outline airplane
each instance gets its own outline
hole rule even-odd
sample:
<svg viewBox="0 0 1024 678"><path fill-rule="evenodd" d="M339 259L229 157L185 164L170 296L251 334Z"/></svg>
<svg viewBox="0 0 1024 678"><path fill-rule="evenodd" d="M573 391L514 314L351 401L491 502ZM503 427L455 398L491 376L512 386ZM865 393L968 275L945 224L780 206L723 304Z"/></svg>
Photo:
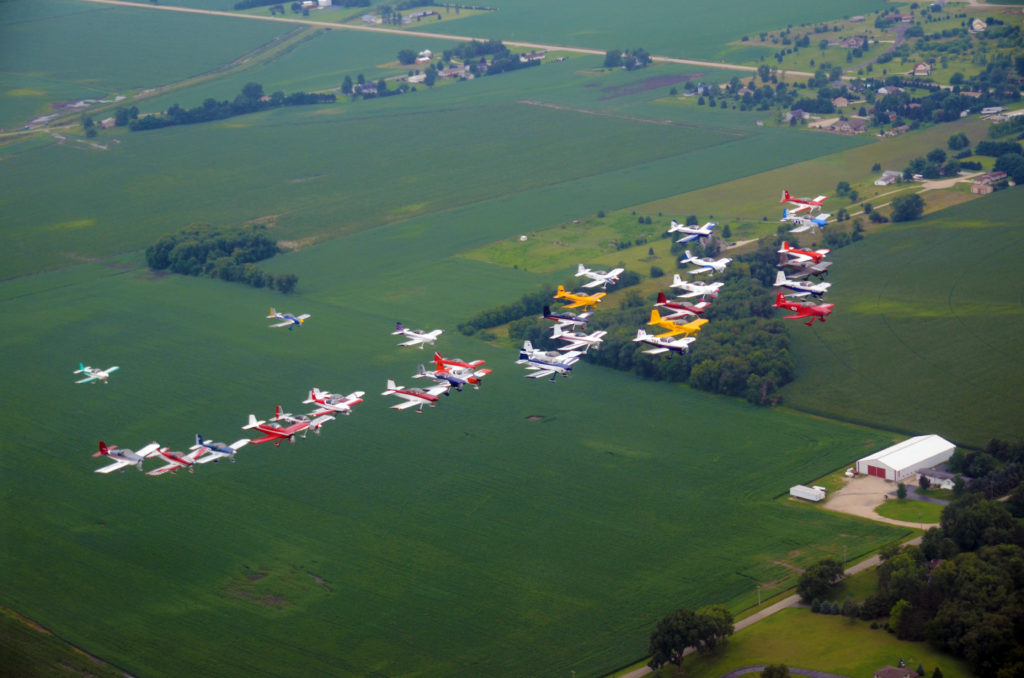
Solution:
<svg viewBox="0 0 1024 678"><path fill-rule="evenodd" d="M123 471L127 466L133 465L137 466L138 470L142 472L144 459L155 454L159 448L159 444L154 442L142 448L137 452L127 449L120 449L115 446L108 447L104 442L100 440L98 451L91 456L95 457L106 457L116 460L112 464L99 468L94 472L107 474L117 470Z"/></svg>
<svg viewBox="0 0 1024 678"><path fill-rule="evenodd" d="M228 457L232 463L235 461L235 455L237 451L249 443L250 439L244 438L234 442L230 446L220 442L213 442L209 440L204 440L201 435L196 433L196 444L189 449L193 452L201 449L210 454L197 458L196 463L204 464L212 461L217 462L224 457Z"/></svg>
<svg viewBox="0 0 1024 678"><path fill-rule="evenodd" d="M784 210L783 218L779 221L793 224L797 226L789 231L791 233L798 233L810 230L814 228L824 228L828 223L828 218L832 215L828 214L821 214L811 217L803 217L795 214L791 214L789 210Z"/></svg>
<svg viewBox="0 0 1024 678"><path fill-rule="evenodd" d="M582 348L584 354L592 347L597 351L607 331L596 331L590 334L586 334L578 332L563 332L561 325L556 325L553 329L552 339L560 339L569 343L559 348L560 351L570 351Z"/></svg>
<svg viewBox="0 0 1024 678"><path fill-rule="evenodd" d="M74 383L79 384L101 381L106 384L111 373L119 369L119 366L113 366L104 370L87 366L80 362L79 369L72 372L75 374L87 374L86 378L79 380Z"/></svg>
<svg viewBox="0 0 1024 678"><path fill-rule="evenodd" d="M194 473L194 468L198 458L207 451L205 447L199 446L200 447L184 455L179 452L172 451L165 447L161 448L156 452L168 462L165 466L147 472L147 475L161 475L169 472L175 473L182 468L188 468L190 473Z"/></svg>
<svg viewBox="0 0 1024 678"><path fill-rule="evenodd" d="M599 270L593 270L586 267L580 263L575 277L585 276L591 278L591 281L582 285L583 288L591 288L599 286L605 289L609 283L614 283L618 281L618 276L625 271L623 268L616 268L607 272Z"/></svg>
<svg viewBox="0 0 1024 678"><path fill-rule="evenodd" d="M439 352L435 352L434 357L435 367L437 372L446 371L450 373L455 377L464 380L473 385L475 390L479 388L481 381L484 377L492 372L490 368L478 369L486 362L483 360L478 360L467 362L457 359L444 358Z"/></svg>
<svg viewBox="0 0 1024 678"><path fill-rule="evenodd" d="M273 325L268 325L268 327L286 327L290 330L295 327L302 327L302 323L306 322L306 319L311 316L307 313L300 315L293 315L290 313L280 313L270 306L270 315L266 316L272 320L278 320L283 321Z"/></svg>
<svg viewBox="0 0 1024 678"><path fill-rule="evenodd" d="M437 369L428 371L422 363L418 367L417 373L411 376L414 378L428 378L432 379L444 388L445 395L450 395L450 390L454 387L457 391L461 392L464 385L471 383L469 379L464 377L452 370L445 369L443 365ZM475 382L479 383L479 380L474 378ZM477 384L473 387L479 388Z"/></svg>
<svg viewBox="0 0 1024 678"><path fill-rule="evenodd" d="M784 190L780 203L787 203L797 206L790 210L794 214L808 209L812 212L818 210L822 207L822 203L827 199L827 195L819 195L813 199L803 198L797 198L790 195L788 190Z"/></svg>
<svg viewBox="0 0 1024 678"><path fill-rule="evenodd" d="M585 326L588 320L593 316L593 312L588 312L577 314L567 311L551 312L550 307L546 305L543 308L543 318L555 321L557 325L572 327L579 325Z"/></svg>
<svg viewBox="0 0 1024 678"><path fill-rule="evenodd" d="M816 319L822 322L826 322L826 316L833 312L834 304L829 303L817 305L807 303L795 302L790 302L785 299L784 295L780 292L776 296L775 308L783 308L797 312L793 315L785 316L786 319L791 319L810 318L806 325L811 326Z"/></svg>
<svg viewBox="0 0 1024 678"><path fill-rule="evenodd" d="M697 340L695 337L688 337L676 339L647 334L645 329L639 328L636 337L633 341L647 344L655 347L642 352L654 355L668 352L668 358L672 358L672 353L677 353L681 354L687 351L690 344Z"/></svg>
<svg viewBox="0 0 1024 678"><path fill-rule="evenodd" d="M591 295L584 295L567 292L562 285L559 285L556 293L553 298L558 299L566 299L572 302L565 308L575 308L582 307L585 311L587 307L596 306L607 293L603 292L599 292Z"/></svg>
<svg viewBox="0 0 1024 678"><path fill-rule="evenodd" d="M815 263L820 263L826 254L830 253L830 249L821 249L812 251L791 247L788 242L784 241L781 249L777 252L789 256L791 261L805 262L812 261Z"/></svg>
<svg viewBox="0 0 1024 678"><path fill-rule="evenodd" d="M668 233L680 232L688 234L677 240L678 243L690 242L699 238L713 235L712 230L717 224L714 222L707 222L703 227L693 227L684 225L672 220L668 229Z"/></svg>
<svg viewBox="0 0 1024 678"><path fill-rule="evenodd" d="M680 298L691 298L697 296L706 295L717 296L724 283L719 281L710 283L699 281L690 282L688 281L683 281L679 274L674 274L671 288L679 288L687 291L689 293L682 295L676 295Z"/></svg>
<svg viewBox="0 0 1024 678"><path fill-rule="evenodd" d="M690 274L696 274L704 272L712 272L714 273L723 272L728 264L733 261L731 258L722 258L715 260L704 258L695 257L689 250L685 251L686 257L679 262L684 264L689 263L698 264L700 267L689 271Z"/></svg>
<svg viewBox="0 0 1024 678"><path fill-rule="evenodd" d="M336 412L347 415L352 414L352 408L357 404L363 402L362 397L366 393L361 391L356 391L346 396L322 391L315 387L309 392L309 396L302 404L315 404L319 405L319 409L310 414L316 416L330 412Z"/></svg>
<svg viewBox="0 0 1024 678"><path fill-rule="evenodd" d="M702 318L696 319L688 323L680 323L661 317L657 309L652 309L650 320L648 324L657 326L667 330L667 332L657 335L659 338L676 336L680 334L693 335L700 331L703 325L709 322L707 319Z"/></svg>
<svg viewBox="0 0 1024 678"><path fill-rule="evenodd" d="M832 262L825 260L818 263L814 263L807 261L800 261L788 259L779 263L778 267L791 269L792 271L789 275L789 280L804 278L811 276L821 277L827 274Z"/></svg>
<svg viewBox="0 0 1024 678"><path fill-rule="evenodd" d="M391 406L391 409L402 410L412 407L419 406L418 413L422 413L424 405L435 406L439 395L448 391L449 387L440 385L425 389L417 388L407 389L403 386L397 386L392 379L387 379L387 390L380 395L396 395L405 400L404 402Z"/></svg>
<svg viewBox="0 0 1024 678"><path fill-rule="evenodd" d="M785 295L789 297L802 297L810 295L821 297L832 284L827 282L812 283L807 281L793 280L788 279L783 271L778 271L776 279L774 283L774 287L784 287L794 291L796 293Z"/></svg>
<svg viewBox="0 0 1024 678"><path fill-rule="evenodd" d="M334 419L332 415L324 415L311 419L306 415L294 416L282 412L278 405L275 410L275 417L268 422L256 419L254 415L250 413L248 424L242 427L243 430L255 429L262 433L266 434L264 437L249 441L253 444L260 444L272 441L277 447L285 438L294 444L296 434L302 432L304 439L310 429L319 434L320 428L323 424ZM282 420L289 421L289 426L283 426L275 422Z"/></svg>
<svg viewBox="0 0 1024 678"><path fill-rule="evenodd" d="M550 375L553 383L559 374L565 377L571 376L572 366L579 360L580 351L573 351L562 353L551 351L546 352L534 349L530 340L525 340L516 364L525 365L527 370L533 372L524 376L528 378L538 378Z"/></svg>
<svg viewBox="0 0 1024 678"><path fill-rule="evenodd" d="M686 315L694 316L703 314L712 304L707 301L702 301L696 304L668 301L664 292L659 292L655 306L675 312L670 315L662 316L665 320L671 320Z"/></svg>
<svg viewBox="0 0 1024 678"><path fill-rule="evenodd" d="M405 328L401 322L396 322L396 329L391 335L400 335L408 338L410 340L399 344L399 346L408 347L418 345L421 350L425 344L434 345L438 337L443 333L443 329L436 329L430 332L426 332L422 330L410 330Z"/></svg>

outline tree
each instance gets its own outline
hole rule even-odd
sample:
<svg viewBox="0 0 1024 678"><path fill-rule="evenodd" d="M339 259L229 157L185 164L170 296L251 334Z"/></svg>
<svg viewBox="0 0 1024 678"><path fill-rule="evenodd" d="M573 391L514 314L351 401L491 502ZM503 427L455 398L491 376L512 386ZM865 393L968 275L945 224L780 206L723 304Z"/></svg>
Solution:
<svg viewBox="0 0 1024 678"><path fill-rule="evenodd" d="M353 83L352 78L348 75L346 75L341 88L342 93L349 95L353 90Z"/></svg>
<svg viewBox="0 0 1024 678"><path fill-rule="evenodd" d="M969 147L970 143L968 138L963 132L951 135L947 141L947 145L950 150L958 151Z"/></svg>
<svg viewBox="0 0 1024 678"><path fill-rule="evenodd" d="M700 653L712 653L720 642L724 641L726 637L733 634L734 626L732 614L728 609L720 605L711 605L698 609L694 615L694 625L692 631L691 638Z"/></svg>
<svg viewBox="0 0 1024 678"><path fill-rule="evenodd" d="M805 602L822 597L827 593L829 588L843 577L843 566L837 559L829 557L821 560L811 566L801 574L797 587L797 592Z"/></svg>
<svg viewBox="0 0 1024 678"><path fill-rule="evenodd" d="M875 162L871 169L872 172L876 172L881 171L881 167L880 163Z"/></svg>
<svg viewBox="0 0 1024 678"><path fill-rule="evenodd" d="M926 490L930 488L931 482L927 475L919 475L919 486L922 490Z"/></svg>
<svg viewBox="0 0 1024 678"><path fill-rule="evenodd" d="M263 88L261 84L253 82L250 82L242 87L242 96L251 101L260 99L263 95Z"/></svg>
<svg viewBox="0 0 1024 678"><path fill-rule="evenodd" d="M732 233L730 227L727 223L723 228L722 233L722 237L726 239L732 238L731 237Z"/></svg>
<svg viewBox="0 0 1024 678"><path fill-rule="evenodd" d="M766 665L760 674L761 678L787 678L791 675L787 665L783 664L773 664L769 665Z"/></svg>
<svg viewBox="0 0 1024 678"><path fill-rule="evenodd" d="M917 193L907 196L902 196L895 198L892 202L892 220L896 222L901 222L915 220L919 218L923 213L925 205L924 199Z"/></svg>
<svg viewBox="0 0 1024 678"><path fill-rule="evenodd" d="M1024 155L1013 153L1007 153L998 157L994 167L995 171L1003 171L1019 185L1024 183Z"/></svg>
<svg viewBox="0 0 1024 678"><path fill-rule="evenodd" d="M409 65L415 63L417 56L415 51L411 49L403 49L398 52L397 57L400 64Z"/></svg>
<svg viewBox="0 0 1024 678"><path fill-rule="evenodd" d="M898 500L905 500L907 496L907 489L906 484L902 482L898 484L897 494Z"/></svg>
<svg viewBox="0 0 1024 678"><path fill-rule="evenodd" d="M622 66L622 54L620 50L613 50L615 49L606 51L604 63L604 68L617 68Z"/></svg>
<svg viewBox="0 0 1024 678"><path fill-rule="evenodd" d="M656 628L651 634L648 652L651 656L649 666L656 670L667 663L671 663L677 666L681 666L685 649L691 645L690 636L695 624L695 617L693 612L683 607L674 611L659 621Z"/></svg>
<svg viewBox="0 0 1024 678"><path fill-rule="evenodd" d="M928 161L935 163L940 165L945 162L947 156L945 151L940 148L935 148L927 153L926 157Z"/></svg>

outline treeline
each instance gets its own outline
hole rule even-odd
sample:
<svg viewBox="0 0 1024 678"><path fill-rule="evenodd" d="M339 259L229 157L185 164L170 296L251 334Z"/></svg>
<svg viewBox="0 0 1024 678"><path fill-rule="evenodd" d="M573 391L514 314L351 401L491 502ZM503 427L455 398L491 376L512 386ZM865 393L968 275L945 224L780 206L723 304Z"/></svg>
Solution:
<svg viewBox="0 0 1024 678"><path fill-rule="evenodd" d="M208 97L201 106L185 110L176 103L162 115L149 115L130 120L129 127L132 131L141 131L179 125L195 124L228 118L284 106L306 105L332 103L336 102L336 96L332 93L325 94L301 92L286 95L282 92L276 92L265 98L262 86L258 83L248 83L243 88L241 93L232 101L219 101Z"/></svg>
<svg viewBox="0 0 1024 678"><path fill-rule="evenodd" d="M454 49L443 51L443 60L450 62L453 57L457 57L466 64L474 75L495 75L499 73L540 65L538 61L531 60L523 62L520 58L520 54L511 52L500 40L490 40L483 42L475 40L466 43L462 43ZM486 62L485 56L491 56L490 64Z"/></svg>
<svg viewBox="0 0 1024 678"><path fill-rule="evenodd" d="M280 251L276 243L264 233L265 227L259 224L247 227L219 228L203 224L196 224L183 229L177 233L165 236L147 249L145 254L147 263L153 270L166 270L185 275L210 277L228 281L244 283L254 287L274 289L286 294L293 292L298 282L297 276L293 274L274 275L261 270L253 264L272 257Z"/></svg>
<svg viewBox="0 0 1024 678"><path fill-rule="evenodd" d="M662 619L650 636L648 653L651 657L648 666L656 671L667 663L681 666L687 648L694 648L701 654L711 654L734 633L734 621L731 612L722 605L709 605L693 611L685 608L679 608Z"/></svg>

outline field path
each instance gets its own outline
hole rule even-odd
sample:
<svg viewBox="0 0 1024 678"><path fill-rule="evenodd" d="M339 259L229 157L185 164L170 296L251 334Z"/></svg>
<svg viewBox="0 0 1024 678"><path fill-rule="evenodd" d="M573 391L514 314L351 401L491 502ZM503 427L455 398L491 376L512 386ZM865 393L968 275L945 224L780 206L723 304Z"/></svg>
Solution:
<svg viewBox="0 0 1024 678"><path fill-rule="evenodd" d="M143 4L126 0L84 0L88 2L126 7L200 14L233 18L290 23L329 29L349 30L384 33L460 41L469 41L474 40L486 42L487 38L442 33L411 31L399 29L349 24L339 24L305 19L247 14L218 10L212 10L157 4ZM757 67L730 63L657 56L652 56L652 61L748 72L757 72ZM517 40L511 43L535 50L559 51L603 56L608 50L524 42ZM814 73L786 70L787 74L804 77L813 77Z"/></svg>

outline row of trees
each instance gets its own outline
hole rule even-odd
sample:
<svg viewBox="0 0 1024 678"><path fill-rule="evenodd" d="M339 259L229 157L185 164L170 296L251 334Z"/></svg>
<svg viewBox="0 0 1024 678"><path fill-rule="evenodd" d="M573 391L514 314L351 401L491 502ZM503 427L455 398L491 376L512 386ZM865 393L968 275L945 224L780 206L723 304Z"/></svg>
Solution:
<svg viewBox="0 0 1024 678"><path fill-rule="evenodd" d="M660 620L650 637L648 652L652 658L649 662L650 668L657 669L668 663L681 666L685 651L692 647L702 654L710 654L734 632L734 619L728 609L720 605L712 605L703 607L695 611L684 608L679 608Z"/></svg>
<svg viewBox="0 0 1024 678"><path fill-rule="evenodd" d="M629 71L645 67L651 62L651 56L645 49L641 48L623 51L613 49L606 52L604 64L604 68L624 68Z"/></svg>
<svg viewBox="0 0 1024 678"><path fill-rule="evenodd" d="M297 276L293 274L272 275L259 269L254 263L274 256L280 251L275 241L268 237L262 224L247 227L219 228L204 224L196 224L183 229L177 233L165 236L147 249L145 254L148 266L155 270L166 270L185 275L212 277L228 281L239 282L259 288L272 288L287 294L293 292L298 282Z"/></svg>
<svg viewBox="0 0 1024 678"><path fill-rule="evenodd" d="M283 92L276 92L267 97L264 96L262 85L258 83L247 83L233 101L219 101L208 97L201 106L185 110L175 103L162 115L149 115L130 120L129 127L132 131L141 131L177 125L193 124L212 121L284 106L304 105L333 103L337 100L333 93L326 94L298 92L286 96Z"/></svg>

